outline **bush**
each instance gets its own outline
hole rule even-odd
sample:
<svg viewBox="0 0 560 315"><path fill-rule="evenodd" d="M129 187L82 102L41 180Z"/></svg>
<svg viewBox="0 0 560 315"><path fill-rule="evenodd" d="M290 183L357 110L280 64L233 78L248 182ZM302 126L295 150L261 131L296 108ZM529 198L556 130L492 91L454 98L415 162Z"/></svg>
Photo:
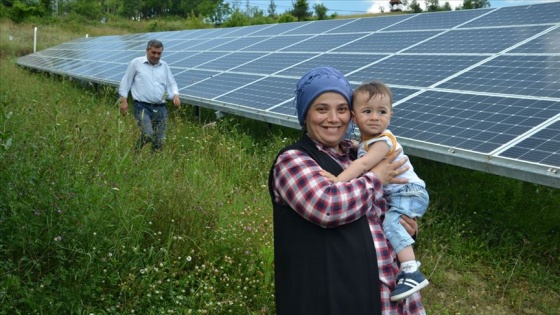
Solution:
<svg viewBox="0 0 560 315"><path fill-rule="evenodd" d="M248 18L246 14L242 12L238 9L237 9L231 14L230 18L223 23L223 27L232 27L247 26L251 25L250 19Z"/></svg>
<svg viewBox="0 0 560 315"><path fill-rule="evenodd" d="M278 17L278 23L286 23L297 22L297 18L291 14L289 13L284 13Z"/></svg>
<svg viewBox="0 0 560 315"><path fill-rule="evenodd" d="M7 9L7 14L11 20L17 23L20 23L33 16L41 17L45 15L44 9L38 5L27 5L18 1L9 9Z"/></svg>

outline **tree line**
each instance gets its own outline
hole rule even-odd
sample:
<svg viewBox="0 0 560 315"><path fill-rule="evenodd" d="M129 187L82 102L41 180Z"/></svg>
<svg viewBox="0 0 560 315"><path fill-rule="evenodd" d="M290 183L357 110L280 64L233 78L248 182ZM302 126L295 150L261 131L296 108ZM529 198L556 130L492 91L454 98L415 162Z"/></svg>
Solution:
<svg viewBox="0 0 560 315"><path fill-rule="evenodd" d="M96 1L88 0L1 0L2 6L0 10L0 17L8 18L17 23L35 18L55 18L59 16L74 15L96 21L103 21L109 18L118 17L136 20L166 18L195 18L215 26L238 26L299 21L332 19L337 17L336 12L328 16L329 9L322 3L316 3L311 6L308 0L292 0L293 7L281 13L277 12L277 7L274 0L270 0L268 7L264 10L257 6L252 6L250 0L241 1L207 0L100 0ZM392 11L403 11L415 13L424 12L418 0L402 0ZM439 0L426 0L425 12L453 10L448 1L441 5ZM463 5L454 9L472 9L490 7L490 0L463 0ZM394 5L394 1L386 0L390 4Z"/></svg>

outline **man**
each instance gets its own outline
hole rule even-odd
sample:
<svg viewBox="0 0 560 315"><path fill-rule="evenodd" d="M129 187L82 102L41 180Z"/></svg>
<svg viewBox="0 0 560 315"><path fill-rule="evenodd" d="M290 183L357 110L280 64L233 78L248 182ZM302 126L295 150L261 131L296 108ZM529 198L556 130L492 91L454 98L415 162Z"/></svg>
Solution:
<svg viewBox="0 0 560 315"><path fill-rule="evenodd" d="M127 69L120 83L119 92L121 104L120 109L121 114L125 115L128 110L128 104L127 100L129 91L131 91L134 102L134 115L137 120L141 133L139 138L134 148L135 152L139 152L147 143L152 143L152 151L156 152L162 149L166 131L167 110L165 105L166 99L173 99L173 104L177 109L180 105L180 101L178 93L178 87L169 67L164 61L160 60L163 49L163 43L157 40L150 40L147 45L146 56L133 59L129 64Z"/></svg>

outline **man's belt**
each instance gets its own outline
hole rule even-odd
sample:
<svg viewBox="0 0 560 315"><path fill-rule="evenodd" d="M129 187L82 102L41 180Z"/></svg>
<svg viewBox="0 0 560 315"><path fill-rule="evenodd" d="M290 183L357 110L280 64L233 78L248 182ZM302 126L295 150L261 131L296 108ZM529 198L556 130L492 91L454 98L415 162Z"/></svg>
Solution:
<svg viewBox="0 0 560 315"><path fill-rule="evenodd" d="M142 105L156 106L154 107L160 106L164 106L167 104L165 103L151 103L147 102L139 101L134 100L135 103L144 104Z"/></svg>

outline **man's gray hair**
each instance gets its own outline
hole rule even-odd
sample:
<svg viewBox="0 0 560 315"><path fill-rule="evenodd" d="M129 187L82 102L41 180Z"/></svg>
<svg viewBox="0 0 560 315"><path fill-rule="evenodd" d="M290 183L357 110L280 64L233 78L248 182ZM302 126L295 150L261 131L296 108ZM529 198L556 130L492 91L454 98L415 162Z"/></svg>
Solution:
<svg viewBox="0 0 560 315"><path fill-rule="evenodd" d="M147 50L148 50L153 47L154 48L162 48L163 50L163 44L162 42L158 40L153 39L149 41L147 45Z"/></svg>

